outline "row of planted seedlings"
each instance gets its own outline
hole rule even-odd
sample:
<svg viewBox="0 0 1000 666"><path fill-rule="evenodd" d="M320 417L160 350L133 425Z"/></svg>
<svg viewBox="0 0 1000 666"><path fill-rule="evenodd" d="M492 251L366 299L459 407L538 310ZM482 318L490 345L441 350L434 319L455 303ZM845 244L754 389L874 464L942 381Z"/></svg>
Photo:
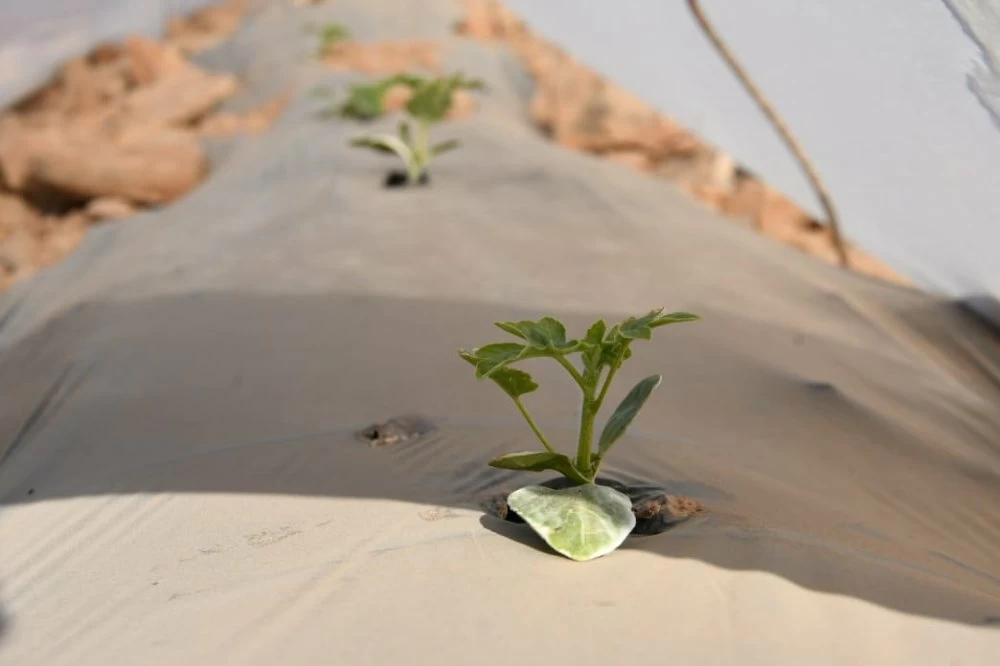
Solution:
<svg viewBox="0 0 1000 666"><path fill-rule="evenodd" d="M410 93L403 109L406 117L399 121L396 134L382 133L357 136L348 143L351 147L369 149L384 154L395 155L402 164L402 168L390 170L385 179L385 187L408 187L430 184L429 167L435 158L460 146L459 139L431 140L432 128L443 122L453 106L456 92L460 90L484 91L486 87L482 80L466 78L460 71L448 76L430 78L407 72L400 72L372 82L348 84L346 98L339 102L333 103L334 92L325 86L314 89L314 95L331 101L321 114L326 118L337 117L354 121L369 122L388 114L387 99L392 89L402 86ZM330 49L338 43L350 39L350 32L342 24L331 23L320 26L310 26L309 30L319 36L321 53Z"/></svg>
<svg viewBox="0 0 1000 666"><path fill-rule="evenodd" d="M474 367L477 379L490 379L512 400L543 450L505 454L489 462L489 466L509 470L538 472L553 471L562 476L540 484L524 486L504 496L504 516L511 520L527 523L553 550L575 561L587 561L612 553L633 533L655 533L689 517L655 509L644 516L647 531L637 531L636 504L628 486L598 476L601 466L613 446L620 440L662 379L658 373L647 376L635 385L614 410L595 440L595 426L617 372L632 355L632 342L651 339L655 329L671 324L697 321L699 316L686 312L664 313L663 308L609 326L602 319L595 322L581 339L568 339L564 324L551 316L534 321L500 321L495 325L518 340L493 343L458 353ZM484 84L457 73L447 77L427 78L408 73L399 73L374 82L349 84L346 99L325 109L322 115L366 122L385 116L388 91L402 84L411 94L404 108L408 118L401 120L396 134L363 135L350 140L350 145L396 155L405 167L387 174L387 187L426 185L429 181L428 167L434 158L461 145L455 138L433 143L430 138L431 129L447 117L457 90L484 90ZM522 398L540 388L531 375L513 365L544 357L559 363L582 393L581 416L575 456L560 452L536 423ZM320 28L321 50L350 37L346 29L336 24ZM319 87L317 96L330 98L331 90ZM698 504L690 512L702 510Z"/></svg>

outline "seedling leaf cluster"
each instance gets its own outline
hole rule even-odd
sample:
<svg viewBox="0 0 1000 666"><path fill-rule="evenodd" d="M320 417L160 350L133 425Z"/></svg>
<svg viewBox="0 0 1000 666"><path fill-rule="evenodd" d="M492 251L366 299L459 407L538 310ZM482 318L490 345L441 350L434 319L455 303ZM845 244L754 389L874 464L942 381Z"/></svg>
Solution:
<svg viewBox="0 0 1000 666"><path fill-rule="evenodd" d="M318 51L318 55L321 56L333 49L336 45L351 39L351 32L344 24L332 21L321 24L309 23L305 26L306 32L316 35L319 41Z"/></svg>
<svg viewBox="0 0 1000 666"><path fill-rule="evenodd" d="M434 158L460 146L460 141L453 139L431 144L429 134L431 126L443 120L452 105L455 91L462 89L482 90L486 87L480 80L466 79L462 73L457 73L452 76L429 80L418 77L397 77L379 93L378 105L380 109L385 92L393 85L401 83L410 87L413 92L404 109L411 118L400 122L396 134L376 134L357 137L351 141L351 146L369 148L380 152L394 154L402 161L405 167L408 184L416 184L425 176L429 165Z"/></svg>
<svg viewBox="0 0 1000 666"><path fill-rule="evenodd" d="M650 340L655 329L671 324L697 321L699 316L686 312L664 313L662 307L639 317L631 317L609 327L603 319L595 322L581 339L568 339L564 324L553 317L544 317L536 321L501 321L494 324L519 340L487 344L469 351L460 350L460 356L475 367L476 377L481 380L490 379L510 397L543 447L544 451L511 453L496 458L488 464L497 468L538 472L548 470L558 472L577 484L593 484L606 455L624 434L661 380L660 374L650 375L638 382L624 398L607 421L595 444L594 435L596 418L606 399L611 385L622 364L632 356L631 345L637 340ZM512 365L534 358L550 358L562 366L582 392L581 418L576 453L573 457L557 450L538 426L522 400L523 396L537 390L538 386L530 374ZM581 358L576 363L571 359L577 355Z"/></svg>
<svg viewBox="0 0 1000 666"><path fill-rule="evenodd" d="M405 73L401 73L370 83L355 83L348 86L346 99L338 105L329 107L322 112L325 117L338 117L360 121L370 121L382 116L386 111L385 105L388 91L395 86L402 85L412 89L421 85L425 79L419 76ZM314 92L315 96L330 98L334 94L326 87L317 87Z"/></svg>

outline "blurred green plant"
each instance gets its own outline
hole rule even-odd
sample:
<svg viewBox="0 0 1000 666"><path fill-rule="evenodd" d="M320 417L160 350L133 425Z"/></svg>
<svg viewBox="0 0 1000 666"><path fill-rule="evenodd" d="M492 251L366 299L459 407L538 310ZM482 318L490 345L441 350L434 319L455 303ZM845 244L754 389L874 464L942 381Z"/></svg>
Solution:
<svg viewBox="0 0 1000 666"><path fill-rule="evenodd" d="M345 25L339 22L332 21L321 24L311 23L306 24L305 29L306 32L317 36L319 40L318 55L322 56L337 44L351 39L351 32Z"/></svg>
<svg viewBox="0 0 1000 666"><path fill-rule="evenodd" d="M404 85L412 89L420 85L424 79L416 75L402 73L369 83L359 83L349 84L347 90L347 98L339 104L329 106L321 113L326 118L337 117L362 121L368 121L380 117L386 112L385 105L388 90L397 85ZM331 98L334 94L327 88L316 88L313 96Z"/></svg>
<svg viewBox="0 0 1000 666"><path fill-rule="evenodd" d="M461 144L456 138L431 145L429 135L431 126L442 121L452 106L455 92L462 89L485 91L485 84L477 79L468 79L460 72L451 76L434 79L426 79L416 76L404 75L398 77L382 90L378 104L380 109L386 92L391 85L402 83L410 87L412 94L405 107L405 111L412 119L399 122L397 134L379 134L356 137L350 141L350 146L368 148L384 153L395 154L405 165L408 184L416 184L423 178L432 160L445 152L458 148ZM373 98L369 96L370 90L361 96L360 110L367 111L372 108ZM359 109L351 106L351 98L341 108L353 114Z"/></svg>

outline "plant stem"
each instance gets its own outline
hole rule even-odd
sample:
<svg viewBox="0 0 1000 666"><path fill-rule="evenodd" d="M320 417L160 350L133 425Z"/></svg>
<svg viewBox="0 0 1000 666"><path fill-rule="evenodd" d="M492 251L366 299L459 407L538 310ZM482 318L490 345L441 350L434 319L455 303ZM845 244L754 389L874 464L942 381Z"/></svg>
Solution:
<svg viewBox="0 0 1000 666"><path fill-rule="evenodd" d="M519 398L515 397L513 399L521 413L528 423L534 433L547 451L554 454L558 454L558 453L540 430L522 402Z"/></svg>
<svg viewBox="0 0 1000 666"><path fill-rule="evenodd" d="M579 372L563 355L557 354L555 358L569 373L584 392L586 393L590 390L582 375Z"/></svg>
<svg viewBox="0 0 1000 666"><path fill-rule="evenodd" d="M592 477L590 456L596 412L592 389L585 392L582 406L579 441L577 455L576 466L579 471L588 477Z"/></svg>
<svg viewBox="0 0 1000 666"><path fill-rule="evenodd" d="M429 161L428 146L428 122L422 118L417 118L415 142L413 149L415 160L415 173L411 174L412 182L415 184L423 173Z"/></svg>
<svg viewBox="0 0 1000 666"><path fill-rule="evenodd" d="M577 458L577 467L586 470L587 474L593 478L597 475L601 462L600 457L595 461L591 462L591 449L592 445L594 421L604 401L611 383L618 369L622 365L627 348L627 343L616 356L603 383L601 390L596 399L593 398L593 389L600 380L600 372L593 378L594 386L589 394L585 391L580 437Z"/></svg>
<svg viewBox="0 0 1000 666"><path fill-rule="evenodd" d="M608 373L596 402L595 413L602 405L612 381L617 371L622 364L625 353L627 349L627 345L624 345L611 366Z"/></svg>
<svg viewBox="0 0 1000 666"><path fill-rule="evenodd" d="M576 467L581 474L588 478L588 482L593 481L590 467L590 453L593 434L593 426L597 410L594 395L597 379L596 377L589 381L561 354L557 354L554 358L564 367L578 385L583 393L579 440L577 452Z"/></svg>
<svg viewBox="0 0 1000 666"><path fill-rule="evenodd" d="M584 484L591 483L592 479L582 473L577 469L573 465L571 468L572 474L567 475L571 480L575 481L580 484Z"/></svg>

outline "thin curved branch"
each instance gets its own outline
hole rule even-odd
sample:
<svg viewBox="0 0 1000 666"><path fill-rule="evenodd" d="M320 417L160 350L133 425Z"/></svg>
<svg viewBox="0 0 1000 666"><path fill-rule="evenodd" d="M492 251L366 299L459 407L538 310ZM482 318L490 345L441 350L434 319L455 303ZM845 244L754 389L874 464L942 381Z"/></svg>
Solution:
<svg viewBox="0 0 1000 666"><path fill-rule="evenodd" d="M709 39L730 68L781 136L789 149L794 155L805 173L825 212L841 267L849 267L849 260L841 231L839 217L834 207L831 196L821 180L817 171L788 127L765 97L763 93L751 79L700 8L698 0L688 0L688 4L694 16Z"/></svg>

